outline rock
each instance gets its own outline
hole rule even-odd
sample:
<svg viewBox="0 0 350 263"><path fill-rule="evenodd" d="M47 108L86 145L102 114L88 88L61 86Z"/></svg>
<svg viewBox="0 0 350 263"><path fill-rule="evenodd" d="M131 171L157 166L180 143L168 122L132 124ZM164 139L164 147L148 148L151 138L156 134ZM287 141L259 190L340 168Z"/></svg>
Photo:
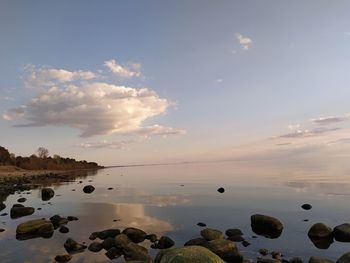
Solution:
<svg viewBox="0 0 350 263"><path fill-rule="evenodd" d="M51 217L50 216L50 221L51 221L55 228L56 230L59 226L64 225L68 223L68 219L66 218L64 218L59 215L55 215Z"/></svg>
<svg viewBox="0 0 350 263"><path fill-rule="evenodd" d="M259 249L259 253L264 256L268 255L269 251L266 249Z"/></svg>
<svg viewBox="0 0 350 263"><path fill-rule="evenodd" d="M0 228L0 232L4 232L5 230L6 229Z"/></svg>
<svg viewBox="0 0 350 263"><path fill-rule="evenodd" d="M228 262L239 262L243 259L241 255L239 254L235 243L231 241L223 239L217 239L208 242L204 244L204 246L224 260Z"/></svg>
<svg viewBox="0 0 350 263"><path fill-rule="evenodd" d="M83 252L87 247L86 245L77 243L77 242L70 238L68 238L64 244L64 246L67 252L70 253L76 253Z"/></svg>
<svg viewBox="0 0 350 263"><path fill-rule="evenodd" d="M83 192L88 194L92 193L95 189L95 187L91 185L86 185L85 187L84 185Z"/></svg>
<svg viewBox="0 0 350 263"><path fill-rule="evenodd" d="M225 263L222 259L209 250L203 247L199 246L187 246L187 247L162 250L158 253L155 259L155 263L185 263L183 262L194 263L204 262L207 263Z"/></svg>
<svg viewBox="0 0 350 263"><path fill-rule="evenodd" d="M175 242L170 238L166 236L162 236L156 244L152 245L152 248L162 249L166 249L170 248L175 245Z"/></svg>
<svg viewBox="0 0 350 263"><path fill-rule="evenodd" d="M19 207L24 207L24 205L22 204L13 204L12 208Z"/></svg>
<svg viewBox="0 0 350 263"><path fill-rule="evenodd" d="M110 260L120 257L122 254L122 252L116 248L114 247L113 247L109 249L105 254Z"/></svg>
<svg viewBox="0 0 350 263"><path fill-rule="evenodd" d="M221 187L216 190L220 193L224 193L225 191L226 190L222 187Z"/></svg>
<svg viewBox="0 0 350 263"><path fill-rule="evenodd" d="M207 228L205 229L203 229L200 233L202 237L208 241L219 239L224 239L224 234L220 231L215 229Z"/></svg>
<svg viewBox="0 0 350 263"><path fill-rule="evenodd" d="M290 262L288 263L303 263L303 260L299 257L294 257L288 261Z"/></svg>
<svg viewBox="0 0 350 263"><path fill-rule="evenodd" d="M116 247L119 248L123 248L125 247L131 242L129 238L124 234L119 234L121 235L117 235L114 240L115 244Z"/></svg>
<svg viewBox="0 0 350 263"><path fill-rule="evenodd" d="M276 259L262 258L258 258L257 263L281 263L281 261Z"/></svg>
<svg viewBox="0 0 350 263"><path fill-rule="evenodd" d="M6 207L6 205L2 202L0 202L0 211L4 210Z"/></svg>
<svg viewBox="0 0 350 263"><path fill-rule="evenodd" d="M59 228L59 232L62 233L68 233L69 232L69 228L65 226L62 226Z"/></svg>
<svg viewBox="0 0 350 263"><path fill-rule="evenodd" d="M142 230L135 228L127 228L122 231L123 234L127 235L130 240L135 243L139 243L144 241L147 235L147 233Z"/></svg>
<svg viewBox="0 0 350 263"><path fill-rule="evenodd" d="M104 230L96 233L97 237L102 240L103 240L109 237L113 238L120 234L120 230L118 229L106 229L108 230Z"/></svg>
<svg viewBox="0 0 350 263"><path fill-rule="evenodd" d="M188 241L183 245L185 246L204 246L204 243L205 245L208 241L203 238L194 238L196 239L192 239Z"/></svg>
<svg viewBox="0 0 350 263"><path fill-rule="evenodd" d="M305 210L311 210L312 209L312 205L308 204L303 204L301 207Z"/></svg>
<svg viewBox="0 0 350 263"><path fill-rule="evenodd" d="M54 228L51 222L44 219L35 219L37 220L32 220L19 224L16 229L17 238L20 239L25 239L39 237L49 237L53 236Z"/></svg>
<svg viewBox="0 0 350 263"><path fill-rule="evenodd" d="M98 232L93 232L89 237L90 240L95 240L97 238Z"/></svg>
<svg viewBox="0 0 350 263"><path fill-rule="evenodd" d="M334 228L333 231L333 235L335 239L336 240L340 242L350 242L350 224L346 223L339 225Z"/></svg>
<svg viewBox="0 0 350 263"><path fill-rule="evenodd" d="M329 236L331 237L318 238L314 238L310 237L311 242L313 243L316 248L323 249L328 249L333 242L334 242L333 237L334 236Z"/></svg>
<svg viewBox="0 0 350 263"><path fill-rule="evenodd" d="M113 187L109 187L109 188L106 189L108 190L113 190Z"/></svg>
<svg viewBox="0 0 350 263"><path fill-rule="evenodd" d="M93 242L88 246L88 250L92 252L98 252L102 250L103 248L102 243L98 242Z"/></svg>
<svg viewBox="0 0 350 263"><path fill-rule="evenodd" d="M350 252L348 252L344 254L335 262L338 263L349 263L350 261Z"/></svg>
<svg viewBox="0 0 350 263"><path fill-rule="evenodd" d="M58 255L55 257L55 261L60 263L63 262L69 262L72 258L72 256L68 254L64 254L66 255Z"/></svg>
<svg viewBox="0 0 350 263"><path fill-rule="evenodd" d="M202 227L206 227L207 225L206 224L202 222L198 222L197 225L197 226Z"/></svg>
<svg viewBox="0 0 350 263"><path fill-rule="evenodd" d="M312 257L309 259L309 263L334 263L334 261L328 259L317 257Z"/></svg>
<svg viewBox="0 0 350 263"><path fill-rule="evenodd" d="M22 203L26 201L27 199L23 197L21 199L20 197L17 201L17 202Z"/></svg>
<svg viewBox="0 0 350 263"><path fill-rule="evenodd" d="M7 216L9 214L7 213L4 213L0 214L0 216Z"/></svg>
<svg viewBox="0 0 350 263"><path fill-rule="evenodd" d="M115 242L113 237L109 237L103 240L105 241L102 242L102 246L105 250L109 251L108 250L115 246Z"/></svg>
<svg viewBox="0 0 350 263"><path fill-rule="evenodd" d="M122 249L123 254L126 261L136 260L140 260L149 262L153 262L153 260L148 254L148 250L145 248L132 242L128 242Z"/></svg>
<svg viewBox="0 0 350 263"><path fill-rule="evenodd" d="M229 229L225 231L226 236L230 237L233 236L242 236L243 234L243 232L239 229Z"/></svg>
<svg viewBox="0 0 350 263"><path fill-rule="evenodd" d="M145 238L151 242L154 243L158 240L157 235L153 234L149 234L148 236L147 234Z"/></svg>
<svg viewBox="0 0 350 263"><path fill-rule="evenodd" d="M237 242L241 242L245 240L241 235L237 235L235 236L231 236L227 238L228 240Z"/></svg>
<svg viewBox="0 0 350 263"><path fill-rule="evenodd" d="M43 188L41 191L41 197L43 201L47 201L51 199L53 196L54 198L55 193L53 189L49 188Z"/></svg>
<svg viewBox="0 0 350 263"><path fill-rule="evenodd" d="M272 253L271 251L271 255L273 259L283 260L282 259L282 253L281 253L277 251L273 251Z"/></svg>
<svg viewBox="0 0 350 263"><path fill-rule="evenodd" d="M322 223L316 223L309 229L308 234L308 235L310 239L313 238L313 239L324 238L332 237L332 229L329 227Z"/></svg>
<svg viewBox="0 0 350 263"><path fill-rule="evenodd" d="M244 247L247 247L252 244L248 242L249 241L244 240L243 239L242 244Z"/></svg>
<svg viewBox="0 0 350 263"><path fill-rule="evenodd" d="M25 216L32 215L34 212L36 210L32 207L23 207L15 206L11 208L10 213L11 218L17 218Z"/></svg>
<svg viewBox="0 0 350 263"><path fill-rule="evenodd" d="M69 221L76 221L79 219L77 217L73 216L68 216L67 219Z"/></svg>
<svg viewBox="0 0 350 263"><path fill-rule="evenodd" d="M264 236L268 238L277 238L281 235L283 228L283 224L276 218L269 216L257 214L251 216L251 226L254 233Z"/></svg>

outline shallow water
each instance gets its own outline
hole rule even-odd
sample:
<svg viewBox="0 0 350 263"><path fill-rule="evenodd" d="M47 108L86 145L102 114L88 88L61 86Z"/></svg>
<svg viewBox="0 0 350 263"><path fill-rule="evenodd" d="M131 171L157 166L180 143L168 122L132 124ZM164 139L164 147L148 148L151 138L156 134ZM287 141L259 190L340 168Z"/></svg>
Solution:
<svg viewBox="0 0 350 263"><path fill-rule="evenodd" d="M91 242L88 238L92 232L112 228L136 227L160 235L167 235L176 241L176 246L181 246L189 239L199 237L200 227L196 226L197 222L205 222L208 226L224 231L229 228L241 228L251 245L245 248L238 242L239 250L248 258L255 259L259 248L281 251L287 259L293 256L299 256L307 260L310 256L323 256L335 260L350 249L350 244L335 241L328 249L317 249L307 237L307 232L311 225L318 222L323 222L333 227L341 223L350 222L350 186L346 170L334 173L328 169L305 169L301 168L292 170L279 168L267 169L245 163L224 162L218 163L152 166L105 169L73 182L62 183L53 186L56 196L48 202L41 201L39 190L31 190L31 194L22 194L27 200L24 205L43 208L32 215L13 220L8 216L0 217L1 227L6 231L0 234L0 262L52 262L55 255L65 253L63 245L68 236L79 242ZM23 241L16 240L15 235L16 225L29 219L48 218L56 214L63 216L77 216L80 220L67 223L70 233L62 234L56 230L52 238L48 239L39 238ZM254 239L250 224L250 216L255 213L261 213L277 217L282 221L285 227L281 236L277 239L270 239L260 236ZM71 262L109 262L103 252L95 253L87 251L74 255ZM21 194L9 196L5 202L7 208L0 213L8 212ZM91 194L84 194L82 188L88 184L93 184L97 189ZM299 207L304 203L311 203L314 208L309 211L304 211ZM216 191L221 186L225 188L225 193L221 194ZM152 255L156 254L156 250L151 250ZM144 246L151 245L145 241ZM123 262L119 259L113 262ZM106 189L113 186L113 190Z"/></svg>

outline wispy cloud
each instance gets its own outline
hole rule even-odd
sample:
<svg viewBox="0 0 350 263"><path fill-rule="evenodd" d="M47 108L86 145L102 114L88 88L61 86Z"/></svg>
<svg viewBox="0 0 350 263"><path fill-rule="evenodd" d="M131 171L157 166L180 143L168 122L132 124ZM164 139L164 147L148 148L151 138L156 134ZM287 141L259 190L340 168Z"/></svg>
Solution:
<svg viewBox="0 0 350 263"><path fill-rule="evenodd" d="M142 75L140 71L141 69L141 64L137 63L130 63L130 65L122 65L115 60L113 59L111 60L105 61L104 65L115 75L121 78L126 78L141 77Z"/></svg>
<svg viewBox="0 0 350 263"><path fill-rule="evenodd" d="M238 40L240 44L242 49L245 50L249 50L250 47L253 43L252 39L248 37L241 35L243 34L238 33L237 32L236 37Z"/></svg>
<svg viewBox="0 0 350 263"><path fill-rule="evenodd" d="M314 137L318 136L335 131L341 129L339 128L327 128L324 127L320 128L315 128L310 130L306 129L305 130L299 129L296 130L292 132L280 135L279 137L282 138L299 138Z"/></svg>
<svg viewBox="0 0 350 263"><path fill-rule="evenodd" d="M103 148L120 149L124 149L129 145L135 142L135 140L126 140L124 141L115 141L111 142L107 141L93 142L86 142L78 144L77 146L83 148L90 148L99 149Z"/></svg>
<svg viewBox="0 0 350 263"><path fill-rule="evenodd" d="M327 125L331 124L338 123L346 121L350 119L350 116L348 115L344 116L340 116L338 117L332 116L326 117L322 117L314 119L311 119L311 120L314 124L321 125Z"/></svg>

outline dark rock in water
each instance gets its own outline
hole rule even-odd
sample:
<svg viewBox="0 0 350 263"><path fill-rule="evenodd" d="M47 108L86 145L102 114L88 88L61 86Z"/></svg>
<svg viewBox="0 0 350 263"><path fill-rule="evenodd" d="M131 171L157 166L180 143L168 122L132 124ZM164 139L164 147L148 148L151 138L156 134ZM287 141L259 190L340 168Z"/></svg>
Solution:
<svg viewBox="0 0 350 263"><path fill-rule="evenodd" d="M224 193L225 191L226 190L222 187L221 187L216 190L220 193Z"/></svg>
<svg viewBox="0 0 350 263"><path fill-rule="evenodd" d="M204 246L204 244L208 243L206 242L208 241L203 238L194 238L196 239L192 239L188 241L183 245L186 246Z"/></svg>
<svg viewBox="0 0 350 263"><path fill-rule="evenodd" d="M281 263L281 261L276 259L262 258L258 258L257 263Z"/></svg>
<svg viewBox="0 0 350 263"><path fill-rule="evenodd" d="M72 258L72 256L68 254L64 254L66 255L58 255L55 257L55 261L60 263L63 262L61 263L65 262L69 262Z"/></svg>
<svg viewBox="0 0 350 263"><path fill-rule="evenodd" d="M54 226L56 230L59 226L60 226L68 223L68 219L66 218L64 218L59 215L55 215L51 217L50 220Z"/></svg>
<svg viewBox="0 0 350 263"><path fill-rule="evenodd" d="M98 234L98 232L93 232L89 237L90 240L95 240L97 238Z"/></svg>
<svg viewBox="0 0 350 263"><path fill-rule="evenodd" d="M26 201L27 199L23 197L21 199L20 197L17 201L17 202L22 203Z"/></svg>
<svg viewBox="0 0 350 263"><path fill-rule="evenodd" d="M10 213L11 218L17 218L25 216L32 215L34 213L35 209L32 207L20 207L16 206L11 208Z"/></svg>
<svg viewBox="0 0 350 263"><path fill-rule="evenodd" d="M237 235L235 236L231 236L227 238L228 240L237 242L241 242L245 240L241 235Z"/></svg>
<svg viewBox="0 0 350 263"><path fill-rule="evenodd" d="M51 199L53 196L54 198L55 193L53 189L49 188L43 188L41 191L41 197L43 201L47 201Z"/></svg>
<svg viewBox="0 0 350 263"><path fill-rule="evenodd" d="M302 221L307 222L309 221L309 219L305 219Z"/></svg>
<svg viewBox="0 0 350 263"><path fill-rule="evenodd" d="M248 242L249 241L244 240L243 239L242 244L244 247L247 247L252 244Z"/></svg>
<svg viewBox="0 0 350 263"><path fill-rule="evenodd" d="M223 260L212 252L206 248L199 246L188 246L186 247L169 249L167 250L161 250L157 255L155 259L155 263L168 262L178 263L183 262L190 262L213 263L223 263Z"/></svg>
<svg viewBox="0 0 350 263"><path fill-rule="evenodd" d="M259 249L259 253L264 256L268 255L269 251L266 249Z"/></svg>
<svg viewBox="0 0 350 263"><path fill-rule="evenodd" d="M4 232L5 230L6 229L0 228L0 232Z"/></svg>
<svg viewBox="0 0 350 263"><path fill-rule="evenodd" d="M148 236L147 234L145 238L151 242L154 243L158 240L157 235L153 234L149 234Z"/></svg>
<svg viewBox="0 0 350 263"><path fill-rule="evenodd" d="M44 219L35 219L37 220L32 220L19 224L16 229L16 234L17 234L16 238L20 240L24 240L33 238L40 237L48 238L52 236L54 231L54 228L51 222Z"/></svg>
<svg viewBox="0 0 350 263"><path fill-rule="evenodd" d="M203 229L200 233L202 237L208 241L219 239L224 239L224 234L220 231L215 229L207 228L205 229Z"/></svg>
<svg viewBox="0 0 350 263"><path fill-rule="evenodd" d="M316 248L321 249L328 249L330 246L334 241L332 236L328 237L320 238L314 238L310 237L311 242L313 243Z"/></svg>
<svg viewBox="0 0 350 263"><path fill-rule="evenodd" d="M109 188L106 189L108 190L113 190L113 187L109 187Z"/></svg>
<svg viewBox="0 0 350 263"><path fill-rule="evenodd" d="M144 241L147 235L147 233L142 230L135 228L127 228L122 231L123 234L127 235L130 240L135 243L139 243Z"/></svg>
<svg viewBox="0 0 350 263"><path fill-rule="evenodd" d="M197 225L197 226L202 227L206 227L207 225L206 224L202 222L198 222Z"/></svg>
<svg viewBox="0 0 350 263"><path fill-rule="evenodd" d="M114 242L115 240L115 245L116 247L121 249L127 246L131 241L125 234L121 234L116 236Z"/></svg>
<svg viewBox="0 0 350 263"><path fill-rule="evenodd" d="M4 210L6 207L6 205L4 203L0 202L0 211Z"/></svg>
<svg viewBox="0 0 350 263"><path fill-rule="evenodd" d="M92 193L95 189L95 187L91 185L86 185L88 186L84 186L83 191L83 192L88 194Z"/></svg>
<svg viewBox="0 0 350 263"><path fill-rule="evenodd" d="M242 236L243 234L243 232L239 229L228 229L229 230L226 230L225 234L227 234L225 235L229 237L234 236Z"/></svg>
<svg viewBox="0 0 350 263"><path fill-rule="evenodd" d="M309 259L309 263L334 263L334 261L327 259L319 257L312 257Z"/></svg>
<svg viewBox="0 0 350 263"><path fill-rule="evenodd" d="M231 241L223 239L215 239L217 240L212 240L203 245L204 246L224 260L228 262L241 262L243 258L242 257L239 253L238 251L235 243Z"/></svg>
<svg viewBox="0 0 350 263"><path fill-rule="evenodd" d="M68 233L69 232L69 228L65 226L62 225L59 229L59 232L62 233Z"/></svg>
<svg viewBox="0 0 350 263"><path fill-rule="evenodd" d="M170 238L166 236L162 236L157 243L151 246L153 248L162 249L166 249L170 248L175 245L175 242Z"/></svg>
<svg viewBox="0 0 350 263"><path fill-rule="evenodd" d="M130 242L122 249L124 257L126 261L132 261L132 260L136 261L140 261L153 262L153 260L148 254L148 250L145 248L132 242Z"/></svg>
<svg viewBox="0 0 350 263"><path fill-rule="evenodd" d="M88 249L89 251L94 252L98 252L102 250L103 248L102 243L97 242L93 242L89 245Z"/></svg>
<svg viewBox="0 0 350 263"><path fill-rule="evenodd" d="M103 240L109 237L113 238L120 234L120 230L118 229L106 229L108 230L104 230L96 233L98 238L102 240Z"/></svg>
<svg viewBox="0 0 350 263"><path fill-rule="evenodd" d="M333 235L335 239L336 240L340 242L350 242L350 224L347 223L336 226L333 230Z"/></svg>
<svg viewBox="0 0 350 263"><path fill-rule="evenodd" d="M113 237L109 237L105 239L104 240L102 243L102 247L106 250L108 250L115 246L115 242Z"/></svg>
<svg viewBox="0 0 350 263"><path fill-rule="evenodd" d="M41 210L43 209L39 207L38 209L37 207L37 210Z"/></svg>
<svg viewBox="0 0 350 263"><path fill-rule="evenodd" d="M70 238L68 238L64 244L64 246L67 252L70 253L76 253L83 252L87 247L86 245L77 243L77 242Z"/></svg>
<svg viewBox="0 0 350 263"><path fill-rule="evenodd" d="M308 234L309 238L311 239L311 238L315 239L322 238L327 238L332 237L332 229L324 224L322 223L316 223L309 229Z"/></svg>
<svg viewBox="0 0 350 263"><path fill-rule="evenodd" d="M288 263L303 263L303 260L299 257L294 257L288 261L290 262Z"/></svg>
<svg viewBox="0 0 350 263"><path fill-rule="evenodd" d="M22 204L13 204L12 208L19 207L24 207L24 205Z"/></svg>
<svg viewBox="0 0 350 263"><path fill-rule="evenodd" d="M282 258L282 253L277 251L273 251L272 253L271 251L271 255L273 259L276 259L281 260Z"/></svg>
<svg viewBox="0 0 350 263"><path fill-rule="evenodd" d="M350 252L346 252L348 253L343 254L337 261L336 263L349 263L350 261Z"/></svg>
<svg viewBox="0 0 350 263"><path fill-rule="evenodd" d="M311 210L312 209L312 205L308 204L303 204L301 207L305 210Z"/></svg>
<svg viewBox="0 0 350 263"><path fill-rule="evenodd" d="M121 251L114 247L113 247L109 249L105 254L110 260L120 257L122 255L122 251Z"/></svg>
<svg viewBox="0 0 350 263"><path fill-rule="evenodd" d="M7 216L9 214L7 213L4 213L0 214L0 216Z"/></svg>
<svg viewBox="0 0 350 263"><path fill-rule="evenodd" d="M264 236L268 238L277 238L281 235L283 228L283 224L276 218L269 216L257 214L251 216L251 223L252 231L257 234L260 235Z"/></svg>
<svg viewBox="0 0 350 263"><path fill-rule="evenodd" d="M69 221L76 221L79 219L77 217L73 216L68 216L67 219Z"/></svg>

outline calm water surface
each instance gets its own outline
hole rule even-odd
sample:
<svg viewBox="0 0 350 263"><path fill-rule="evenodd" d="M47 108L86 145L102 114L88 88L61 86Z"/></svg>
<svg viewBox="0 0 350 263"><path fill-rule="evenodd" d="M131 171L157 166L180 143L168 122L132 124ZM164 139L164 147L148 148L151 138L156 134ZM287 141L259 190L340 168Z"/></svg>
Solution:
<svg viewBox="0 0 350 263"><path fill-rule="evenodd" d="M205 222L208 226L224 231L229 228L241 228L251 245L245 248L238 243L240 251L247 257L253 259L257 257L259 248L282 251L286 258L297 255L307 260L311 255L327 257L334 260L350 249L350 243L333 242L328 249L317 249L307 237L307 232L311 225L318 222L326 223L332 227L345 222L350 222L350 186L347 172L334 171L327 169L296 169L292 172L288 169L267 169L252 167L247 163L236 163L221 163L175 165L142 167L114 168L101 170L82 179L83 184L78 184L79 180L52 186L57 195L47 203L41 200L39 190L32 190L30 195L22 195L27 198L25 205L43 209L29 216L13 220L8 216L0 217L5 232L0 233L0 262L53 262L54 255L66 253L63 246L66 239L70 237L79 242L91 243L88 237L92 232L112 228L138 227L150 233L171 236L179 247L188 240L199 236L200 228L196 226L197 222ZM70 232L65 234L56 231L51 239L40 238L23 241L16 240L15 235L16 225L29 219L48 218L56 214L63 216L77 216L79 221L68 222ZM261 213L277 217L284 223L285 229L279 239L268 239L264 237L252 238L253 233L250 227L250 216L255 213ZM74 255L71 262L109 262L103 252L95 253L87 251ZM8 212L20 195L10 195L5 202L8 207L0 213ZM81 189L87 184L93 184L97 189L91 194L84 194ZM311 203L314 208L309 211L304 211L299 207L304 203ZM216 191L221 186L227 190L222 195ZM152 255L156 254L156 250L151 250ZM151 245L145 241L144 246ZM123 262L119 259L113 262ZM111 191L106 189L113 186Z"/></svg>

